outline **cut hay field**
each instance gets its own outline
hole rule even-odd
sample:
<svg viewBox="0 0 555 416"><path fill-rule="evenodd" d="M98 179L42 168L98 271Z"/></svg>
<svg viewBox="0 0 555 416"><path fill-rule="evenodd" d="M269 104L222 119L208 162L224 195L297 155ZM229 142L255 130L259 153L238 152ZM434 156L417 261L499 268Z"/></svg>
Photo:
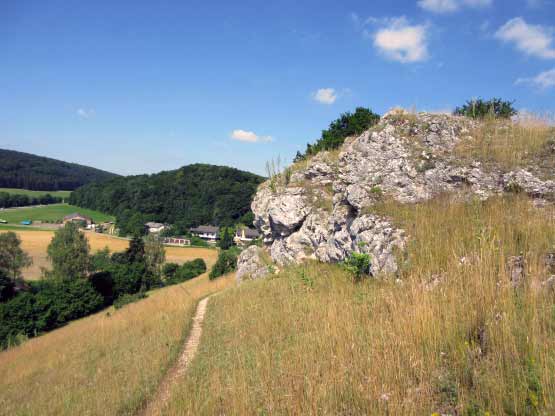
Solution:
<svg viewBox="0 0 555 416"><path fill-rule="evenodd" d="M66 215L78 212L79 213L90 217L97 223L112 221L116 221L114 217L97 211L82 208L66 204L52 204L38 207L23 207L7 209L0 211L0 219L5 220L11 224L18 224L22 221L27 220L49 222L61 221Z"/></svg>
<svg viewBox="0 0 555 416"><path fill-rule="evenodd" d="M47 247L55 233L51 231L19 230L14 228L13 230L22 239L22 248L33 258L33 265L23 270L23 275L26 280L35 280L41 277L41 268L49 268L50 264L47 258ZM209 269L217 258L218 253L216 249L202 248L174 247L166 247L166 261L181 264L187 261L197 258L204 258ZM107 247L113 252L123 251L130 245L128 240L97 233L89 232L85 232L90 245L92 253ZM0 233L8 230L0 229Z"/></svg>
<svg viewBox="0 0 555 416"><path fill-rule="evenodd" d="M73 322L62 328L30 340L19 346L0 353L0 415L134 415L143 404L153 396L166 370L173 364L190 329L197 303L201 298L234 285L234 276L230 275L211 281L204 275L184 283L150 292L148 298L116 310L112 308ZM213 257L205 257L206 264L212 264Z"/></svg>
<svg viewBox="0 0 555 416"><path fill-rule="evenodd" d="M13 195L26 195L30 197L35 197L42 196L47 194L58 197L65 198L69 198L71 191L38 191L22 189L10 188L0 188L0 192L6 192Z"/></svg>

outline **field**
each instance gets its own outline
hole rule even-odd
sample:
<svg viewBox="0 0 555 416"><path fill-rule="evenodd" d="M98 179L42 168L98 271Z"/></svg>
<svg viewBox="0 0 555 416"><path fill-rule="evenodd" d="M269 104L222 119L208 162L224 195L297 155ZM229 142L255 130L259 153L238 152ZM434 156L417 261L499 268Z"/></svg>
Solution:
<svg viewBox="0 0 555 416"><path fill-rule="evenodd" d="M198 299L235 284L233 274L210 282L206 274L190 281L151 292L148 298L116 310L112 308L71 323L64 327L28 341L18 347L0 353L0 415L134 415L147 399L153 395L167 368L172 365L189 330ZM213 262L213 257L204 257L209 267Z"/></svg>
<svg viewBox="0 0 555 416"><path fill-rule="evenodd" d="M209 305L199 352L186 378L174 387L166 415L270 414L334 415L338 414L431 415L447 414L471 416L500 415L555 415L555 293L541 284L553 273L545 265L545 254L554 250L555 212L553 208L535 209L525 198L513 197L506 199L496 198L486 202L455 203L445 198L419 205L389 206L387 211L413 238L399 275L386 279L368 279L357 284L340 266L311 263L286 269L273 279L245 283L213 298ZM517 289L510 284L506 262L509 256L521 253L526 257L525 279Z"/></svg>
<svg viewBox="0 0 555 416"><path fill-rule="evenodd" d="M71 191L38 191L21 189L9 188L0 188L0 192L6 192L10 194L19 195L26 195L30 197L36 197L41 196L46 194L50 194L51 196L55 196L63 198L69 198Z"/></svg>
<svg viewBox="0 0 555 416"><path fill-rule="evenodd" d="M97 223L107 222L115 220L114 217L99 212L66 204L54 204L38 207L23 207L11 209L8 209L0 211L0 219L6 220L9 223L18 224L22 221L27 220L49 222L61 221L65 215L77 212L90 217Z"/></svg>
<svg viewBox="0 0 555 416"><path fill-rule="evenodd" d="M47 247L54 235L53 231L20 230L15 228L13 230L18 234L22 241L22 248L33 258L33 265L23 271L24 278L27 280L35 280L41 277L41 268L49 268L50 264L47 258ZM217 250L206 248L170 247L166 247L166 261L181 264L186 261L192 260L196 258L204 258L209 266L215 262L218 254ZM108 247L112 253L125 250L128 246L128 240L122 239L99 233L87 232L86 235L93 253L106 247ZM0 233L5 230L0 228Z"/></svg>

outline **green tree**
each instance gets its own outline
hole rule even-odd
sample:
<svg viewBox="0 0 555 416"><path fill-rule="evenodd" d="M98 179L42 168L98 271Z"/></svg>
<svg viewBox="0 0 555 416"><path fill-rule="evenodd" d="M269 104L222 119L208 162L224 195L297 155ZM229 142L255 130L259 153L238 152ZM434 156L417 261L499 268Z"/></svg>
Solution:
<svg viewBox="0 0 555 416"><path fill-rule="evenodd" d="M145 261L148 271L156 276L161 276L161 270L166 258L164 245L162 243L161 239L153 235L148 235L145 239L144 243Z"/></svg>
<svg viewBox="0 0 555 416"><path fill-rule="evenodd" d="M220 235L219 247L223 250L228 250L233 244L232 233L229 228L230 227L224 227Z"/></svg>
<svg viewBox="0 0 555 416"><path fill-rule="evenodd" d="M86 277L90 268L90 259L89 255L90 249L89 244L84 234L80 232L78 226L72 223L67 223L64 227L57 230L47 250L49 260L52 262L53 270L48 275L65 280Z"/></svg>
<svg viewBox="0 0 555 416"><path fill-rule="evenodd" d="M307 144L307 148L304 155L298 153L295 158L295 162L301 160L308 156L313 155L323 150L332 150L340 147L344 142L347 137L360 134L367 130L379 122L380 116L374 113L369 108L357 107L354 113L347 112L340 115L340 117L331 123L328 129L322 131L321 138L313 145Z"/></svg>
<svg viewBox="0 0 555 416"><path fill-rule="evenodd" d="M4 271L6 275L14 281L21 277L21 269L30 266L32 263L30 256L21 249L21 240L14 232L0 233L0 271Z"/></svg>
<svg viewBox="0 0 555 416"><path fill-rule="evenodd" d="M209 275L209 277L211 280L218 277L230 272L234 271L236 269L238 253L236 250L230 249L232 250L221 251L216 262L213 267Z"/></svg>
<svg viewBox="0 0 555 416"><path fill-rule="evenodd" d="M14 296L15 292L15 286L13 280L6 274L4 270L0 270L0 302L4 302L10 299Z"/></svg>

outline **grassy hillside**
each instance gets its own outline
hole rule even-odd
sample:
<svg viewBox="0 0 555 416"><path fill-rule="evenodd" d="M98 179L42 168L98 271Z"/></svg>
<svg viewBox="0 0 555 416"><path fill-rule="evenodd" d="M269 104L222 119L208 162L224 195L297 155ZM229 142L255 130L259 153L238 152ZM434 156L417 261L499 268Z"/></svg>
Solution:
<svg viewBox="0 0 555 416"><path fill-rule="evenodd" d="M6 192L10 194L19 195L26 195L30 197L37 197L42 196L46 194L50 194L51 196L55 196L63 198L69 198L71 191L66 191L62 190L56 191L37 191L24 189L8 188L0 188L0 192Z"/></svg>
<svg viewBox="0 0 555 416"><path fill-rule="evenodd" d="M455 414L464 415L535 415L555 413L555 296L540 285L550 274L544 263L544 255L555 247L554 208L534 209L526 198L512 197L481 202L456 203L444 198L421 205L389 205L386 210L413 236L399 279L368 280L356 285L339 266L314 264L289 268L273 279L247 283L214 298L209 307L199 353L186 379L175 387L167 414L380 414L403 415ZM506 265L507 256L520 253L526 257L526 279L523 286L515 289L510 285Z"/></svg>
<svg viewBox="0 0 555 416"><path fill-rule="evenodd" d="M83 187L72 193L70 203L118 216L119 229L127 229L128 225L153 220L175 224L183 231L191 225L208 224L220 224L240 222L252 223L250 207L252 197L263 178L254 174L227 167L201 164L194 164L177 170L164 172L152 175L133 176L115 179L99 184L91 184Z"/></svg>
<svg viewBox="0 0 555 416"><path fill-rule="evenodd" d="M146 399L153 394L166 369L172 364L190 327L192 317L199 299L233 284L233 275L211 282L205 275L182 284L155 291L146 299L118 310L110 309L80 320L40 337L32 339L20 346L0 353L0 404L0 415L133 415ZM214 259L206 259L209 266L213 264Z"/></svg>
<svg viewBox="0 0 555 416"><path fill-rule="evenodd" d="M114 221L115 217L96 211L66 204L52 204L52 205L37 207L24 207L0 211L0 219L6 220L10 223L18 224L22 221L27 220L49 222L61 221L65 215L77 212L83 215L91 217L94 221L98 223L110 221Z"/></svg>
<svg viewBox="0 0 555 416"><path fill-rule="evenodd" d="M72 190L87 183L106 180L118 176L98 169L26 153L8 150L0 149L0 187L37 190L51 191L62 190Z"/></svg>

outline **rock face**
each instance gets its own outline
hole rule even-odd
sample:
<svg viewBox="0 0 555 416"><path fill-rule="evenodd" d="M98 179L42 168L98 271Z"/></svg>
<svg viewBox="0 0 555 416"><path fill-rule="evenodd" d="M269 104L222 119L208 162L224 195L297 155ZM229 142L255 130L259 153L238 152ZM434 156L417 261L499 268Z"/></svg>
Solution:
<svg viewBox="0 0 555 416"><path fill-rule="evenodd" d="M443 193L469 192L483 199L495 194L517 189L539 198L555 193L555 182L541 180L528 171L504 172L495 168L485 169L478 161L465 164L453 156L453 150L460 140L468 138L475 125L473 121L459 117L421 113L416 115L396 112L392 112L385 115L377 126L357 137L347 139L339 153L320 153L290 175L282 175L268 181L260 186L252 204L256 226L262 234L271 258L279 265L297 263L309 258L327 262L340 262L352 252L369 253L372 258L372 273L393 273L397 271L395 252L405 247L407 237L403 230L395 228L389 219L375 214L371 208L384 197L402 203L414 203L424 201ZM250 253L242 261L245 269Z"/></svg>
<svg viewBox="0 0 555 416"><path fill-rule="evenodd" d="M238 282L249 279L257 279L266 276L270 271L268 265L262 260L261 251L262 249L256 246L250 246L239 255L237 267L236 278Z"/></svg>

